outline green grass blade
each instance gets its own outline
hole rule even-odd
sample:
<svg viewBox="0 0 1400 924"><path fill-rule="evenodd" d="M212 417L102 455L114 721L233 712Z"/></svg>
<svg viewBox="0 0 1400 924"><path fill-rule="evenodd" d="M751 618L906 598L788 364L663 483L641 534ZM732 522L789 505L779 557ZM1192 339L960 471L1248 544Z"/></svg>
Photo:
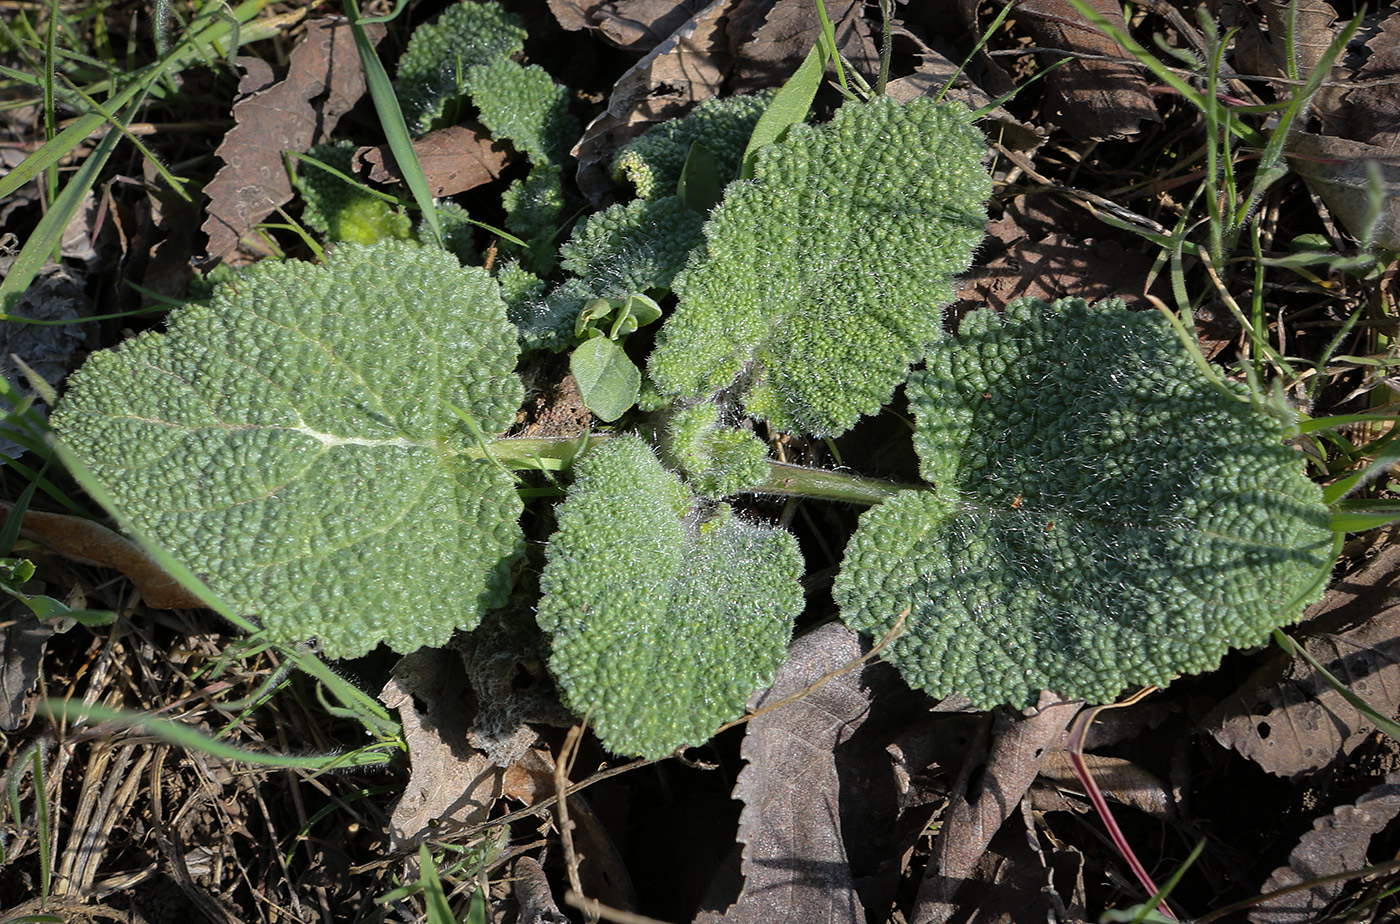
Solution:
<svg viewBox="0 0 1400 924"><path fill-rule="evenodd" d="M430 924L458 924L449 904L435 864L426 844L419 844L418 854L422 886L424 894L426 918Z"/></svg>
<svg viewBox="0 0 1400 924"><path fill-rule="evenodd" d="M434 208L433 197L412 144L412 140L391 82L364 28L357 0L348 0L345 10L350 20L355 41L365 73L368 88L391 152L429 230L433 243L441 247L442 237L441 224Z"/></svg>
<svg viewBox="0 0 1400 924"><path fill-rule="evenodd" d="M80 207L86 194L95 183L108 158L122 137L118 132L111 131L102 140L69 181L23 246L6 277L0 284L0 309L8 314L41 269L56 250L69 223Z"/></svg>
<svg viewBox="0 0 1400 924"><path fill-rule="evenodd" d="M1295 641L1280 629L1275 629L1273 633L1274 640L1286 653L1300 657L1308 663L1317 674L1379 729L1395 741L1400 742L1400 725L1378 710L1352 691L1329 671L1301 645Z"/></svg>
<svg viewBox="0 0 1400 924"><path fill-rule="evenodd" d="M825 53L819 45L814 45L798 69L776 94L757 122L744 153L741 179L751 179L758 150L775 141L793 125L805 121L824 74L826 61Z"/></svg>
<svg viewBox="0 0 1400 924"><path fill-rule="evenodd" d="M42 710L52 718L73 722L81 721L119 724L157 738L173 745L221 759L260 766L321 772L345 768L384 765L392 756L392 752L381 742L340 754L294 755L247 750L235 747L183 723L147 714L116 709L98 703L86 704L62 700L46 699L41 704Z"/></svg>

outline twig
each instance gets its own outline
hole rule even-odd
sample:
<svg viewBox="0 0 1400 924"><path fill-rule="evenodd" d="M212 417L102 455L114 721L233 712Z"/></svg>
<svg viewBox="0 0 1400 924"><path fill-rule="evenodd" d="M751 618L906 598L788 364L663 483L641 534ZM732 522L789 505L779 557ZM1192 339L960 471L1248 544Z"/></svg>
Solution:
<svg viewBox="0 0 1400 924"><path fill-rule="evenodd" d="M564 897L565 903L582 910L594 920L603 919L621 924L668 924L657 919L611 907L603 904L597 900L588 898L571 890Z"/></svg>
<svg viewBox="0 0 1400 924"><path fill-rule="evenodd" d="M573 844L572 831L574 824L569 818L567 792L568 780L587 721L586 716L583 721L574 725L569 729L554 768L554 781L556 794L564 797L557 798L556 805L559 829L571 890L570 894L583 895L578 866L578 858ZM597 920L597 915L588 911L591 922Z"/></svg>

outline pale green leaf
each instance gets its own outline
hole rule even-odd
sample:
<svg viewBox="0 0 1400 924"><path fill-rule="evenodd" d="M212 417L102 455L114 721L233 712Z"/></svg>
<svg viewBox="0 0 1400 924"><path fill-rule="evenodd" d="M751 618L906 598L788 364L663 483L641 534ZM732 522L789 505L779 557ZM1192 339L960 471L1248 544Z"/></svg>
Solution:
<svg viewBox="0 0 1400 924"><path fill-rule="evenodd" d="M802 562L794 537L782 530L747 523L724 506L700 505L676 476L664 470L650 449L634 436L606 442L578 463L576 484L559 510L559 530L549 541L537 617L540 627L554 635L550 669L561 685L565 702L580 715L585 714L607 748L616 753L659 758L682 746L703 743L723 722L739 717L750 694L767 686L784 657L795 617L803 607Z"/></svg>
<svg viewBox="0 0 1400 924"><path fill-rule="evenodd" d="M576 381L585 404L599 419L608 422L616 420L636 403L641 383L641 373L619 343L604 336L598 336L582 342L573 352L570 361L570 370Z"/></svg>
<svg viewBox="0 0 1400 924"><path fill-rule="evenodd" d="M55 429L92 471L126 520L198 574L237 611L260 619L274 639L289 643L315 637L332 658L361 655L383 640L401 652L446 641L454 628L470 628L508 593L511 564L520 552L519 501L508 475L484 459L452 407L467 413L486 434L500 433L513 422L523 391L515 375L516 338L494 282L481 269L464 269L446 251L388 240L372 247L341 245L322 266L265 260L215 292L212 300L176 310L165 333L149 332L92 358L70 378L69 392L52 419Z"/></svg>

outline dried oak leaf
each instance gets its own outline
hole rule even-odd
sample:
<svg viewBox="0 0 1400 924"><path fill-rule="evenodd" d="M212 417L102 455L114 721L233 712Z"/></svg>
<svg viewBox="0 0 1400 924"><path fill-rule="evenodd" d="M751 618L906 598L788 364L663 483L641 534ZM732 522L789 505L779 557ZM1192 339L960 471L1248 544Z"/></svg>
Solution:
<svg viewBox="0 0 1400 924"><path fill-rule="evenodd" d="M717 94L729 66L724 19L735 0L712 0L615 81L606 109L590 123L572 153L578 163L578 189L595 205L602 205L612 189L609 172L614 154L621 146L653 125L683 115L690 107Z"/></svg>
<svg viewBox="0 0 1400 924"><path fill-rule="evenodd" d="M1052 118L1077 138L1098 140L1136 135L1141 122L1160 120L1144 80L1130 56L1106 34L1090 23L1066 0L1029 0L1017 5L1017 17L1040 47L1065 51L1064 56L1046 51L1042 57L1052 60L1067 56L1072 60L1049 74L1047 107ZM1089 0L1098 13L1122 25L1122 9L1110 0Z"/></svg>
<svg viewBox="0 0 1400 924"><path fill-rule="evenodd" d="M425 177L434 197L448 197L493 182L512 161L511 148L506 143L493 140L485 128L473 123L465 123L436 130L414 139L412 144ZM355 152L356 169L368 164L370 180L381 184L402 179L387 145L375 147L362 147Z"/></svg>
<svg viewBox="0 0 1400 924"><path fill-rule="evenodd" d="M859 636L835 622L796 639L771 688L756 702L759 713L750 721L740 753L749 764L740 772L733 795L744 802L737 839L744 844L742 867L745 882L737 901L725 913L703 912L694 924L770 924L783 921L864 922L864 913L855 886L841 825L843 800L860 800L860 793L845 792L837 749L855 733L869 714L872 697L868 665L842 673L796 700L762 713L763 709L804 690L827 673L839 669L860 657L865 649Z"/></svg>
<svg viewBox="0 0 1400 924"><path fill-rule="evenodd" d="M1271 773L1285 777L1313 771L1344 759L1374 731L1374 726L1300 658L1291 660L1278 650L1233 694L1222 701L1201 723L1221 744L1234 749ZM1400 575L1400 547L1388 546L1357 574L1338 583L1306 616L1311 624L1325 623L1341 629L1335 634L1316 635L1305 642L1306 649L1349 688L1383 713L1394 716L1400 709Z"/></svg>
<svg viewBox="0 0 1400 924"><path fill-rule="evenodd" d="M815 5L807 0L761 0L756 3L740 3L744 15L731 18L729 38L734 60L730 87L733 92L748 92L781 85L796 69L815 43L821 27ZM864 18L864 4L855 0L837 0L825 4L841 54L871 83L879 68L879 54L868 23Z"/></svg>
<svg viewBox="0 0 1400 924"><path fill-rule="evenodd" d="M1289 856L1289 864L1274 871L1261 890L1266 893L1302 883L1313 879L1340 874L1366 866L1371 838L1385 829L1400 812L1400 773L1391 773L1384 783L1371 789L1352 804L1336 806L1330 814L1316 820L1311 831L1303 835ZM1346 879L1317 884L1308 889L1291 892L1263 902L1248 915L1251 924L1307 924L1322 919L1324 913L1346 887Z"/></svg>
<svg viewBox="0 0 1400 924"><path fill-rule="evenodd" d="M208 237L208 258L217 260L231 252L254 226L292 198L293 190L283 160L284 151L302 152L328 137L340 119L365 92L364 77L349 25L343 20L325 18L308 22L306 34L290 54L287 76L273 84L269 67L257 59L238 58L245 72L232 113L237 124L227 134L215 154L226 163L204 189L211 202L203 229ZM368 27L371 40L377 42L384 32L382 25Z"/></svg>

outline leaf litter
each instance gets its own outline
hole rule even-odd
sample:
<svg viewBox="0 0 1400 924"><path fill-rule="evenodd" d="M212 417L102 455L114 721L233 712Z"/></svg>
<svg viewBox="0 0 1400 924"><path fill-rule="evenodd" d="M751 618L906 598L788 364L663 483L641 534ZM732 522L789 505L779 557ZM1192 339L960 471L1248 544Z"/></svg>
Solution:
<svg viewBox="0 0 1400 924"><path fill-rule="evenodd" d="M50 635L22 613L7 619L0 684L7 701L6 768L29 814L35 810L31 744L59 819L52 854L62 877L46 910L164 920L348 919L392 888L389 801L418 786L421 812L400 815L400 835L439 838L443 818L467 826L501 817L503 804L541 810L512 826L520 920L562 921L564 871L546 817L562 720L527 639L496 664L456 650L417 695L398 692L412 767L320 777L254 770L103 729L65 730L34 714L36 625L47 638L42 674L48 695L156 711L177 706L181 719L262 751L331 747L355 734L327 717L303 679L293 679L255 718L234 720L224 703L281 673L272 653L243 649L178 595L162 598L160 569L135 559L130 575L144 601L75 563L52 571L123 615L121 632ZM868 664L829 683L686 762L736 776L743 877L701 920L814 920L826 909L834 920L1086 920L1139 900L1095 837L1058 743L1070 704L1032 716L963 714L955 702L891 701ZM1199 911L1276 887L1358 868L1393 848L1396 778L1367 768L1391 758L1368 723L1305 668L1269 651L1234 656L1219 676L1181 682L1156 699L1157 712L1132 711L1121 734L1092 745L1088 765L1111 799L1116 792L1130 840L1144 852L1161 842L1161 879L1188 850L1193 832L1210 831L1212 844L1182 886ZM1019 39L1079 59L1047 98L1033 84L996 116L1007 130L1026 127L1016 146L1063 185L1037 189L1013 167L999 173L1009 192L983 262L990 277L974 282L993 301L1021 291L1141 293L1153 252L1103 225L1072 220L1071 185L1113 199L1124 175L1108 154L1162 141L1160 117L1181 118L1073 15L1043 6L1029 10ZM590 197L605 198L610 151L648 124L749 82L770 86L796 65L815 33L810 5L794 2L590 3L550 0L536 11L617 50L614 88L578 150ZM209 253L230 253L285 191L282 152L313 144L308 119L328 130L363 93L353 52L327 35L347 32L321 20L292 55L284 82L254 58L226 145L226 187L211 186ZM1383 10L1343 91L1289 153L1345 228L1365 221L1371 178L1356 155L1394 156L1396 16ZM1300 629L1309 650L1385 713L1397 713L1393 548L1340 582ZM619 791L598 790L597 798L569 797L584 866L602 864L584 890L636 910L623 883L642 853L675 852L702 840L699 823L642 840L627 819L660 809L649 803L618 808ZM964 3L956 13L895 8L915 76L899 88L929 95L967 51L926 27L935 14L970 19ZM442 196L491 184L512 168L476 135L429 168ZM769 699L853 658L862 648L827 628L795 648ZM108 567L140 551L74 517L59 523L58 554ZM830 4L847 56L868 75L881 24L873 6ZM1354 888L1331 882L1284 896L1251 912L1256 921L1311 920ZM1029 63L980 51L958 91L982 101L999 97ZM1273 64L1233 63L1242 75L1277 73L1278 4L1265 4L1265 22L1241 31ZM1304 64L1339 28L1321 3L1302 4ZM12 899L40 888L33 862L0 891L0 904L22 913L42 908ZM443 709L464 677L491 702L460 716ZM451 814L479 768L500 796ZM7 855L34 858L34 831L6 820ZM1124 201L1169 225L1174 202L1166 193ZM492 907L509 906L511 885L492 871ZM1051 129L1058 124L1079 137L1106 139L1100 153ZM348 674L382 676L369 660L344 664ZM688 921L696 909L667 908L667 920ZM1324 184L1353 189L1350 207ZM784 905L773 889L813 899ZM202 675L215 664L227 669L214 684ZM616 765L595 752L587 770ZM1378 242L1396 225L1384 212Z"/></svg>

